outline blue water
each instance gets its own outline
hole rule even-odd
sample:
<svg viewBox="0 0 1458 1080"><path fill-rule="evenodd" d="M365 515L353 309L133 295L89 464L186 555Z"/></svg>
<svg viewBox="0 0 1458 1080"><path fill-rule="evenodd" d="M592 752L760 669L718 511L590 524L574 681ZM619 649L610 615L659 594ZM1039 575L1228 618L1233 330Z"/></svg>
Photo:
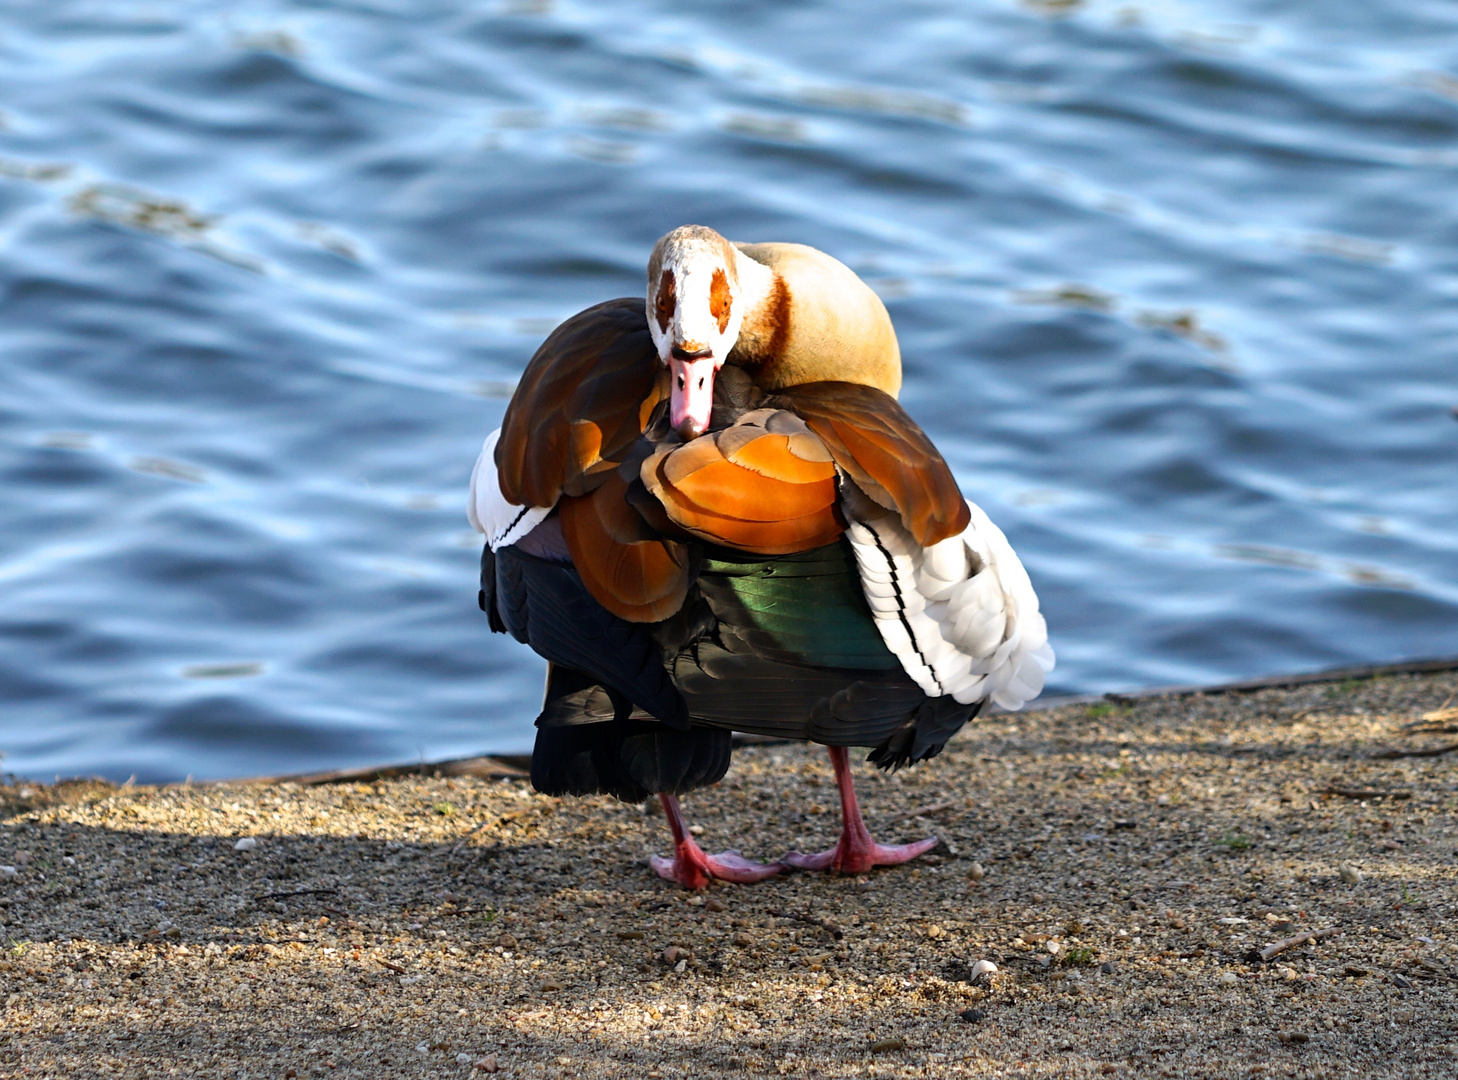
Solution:
<svg viewBox="0 0 1458 1080"><path fill-rule="evenodd" d="M904 401L945 453L965 489L1008 532L1038 586L1059 658L1052 692L1102 691L1458 653L1458 302L1458 6L1441 2L1223 3L531 3L16 0L0 8L0 744L17 774L94 773L145 780L244 775L528 748L542 666L515 642L489 634L474 601L478 543L463 519L464 488L474 457L535 345L558 320L602 298L639 293L651 242L674 225L699 221L738 239L805 241L852 264L887 300L907 358Z"/></svg>

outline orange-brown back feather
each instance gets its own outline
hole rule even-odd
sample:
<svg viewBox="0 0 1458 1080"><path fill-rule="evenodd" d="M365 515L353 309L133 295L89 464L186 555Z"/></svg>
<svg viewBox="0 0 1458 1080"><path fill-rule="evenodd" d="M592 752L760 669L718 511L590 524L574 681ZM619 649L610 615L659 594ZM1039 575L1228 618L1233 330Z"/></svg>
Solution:
<svg viewBox="0 0 1458 1080"><path fill-rule="evenodd" d="M834 464L820 441L788 414L756 410L726 429L699 437L681 446L662 447L643 463L640 476L648 491L658 499L672 522L691 534L714 543L762 554L786 554L809 550L834 541L845 528L836 507L836 477ZM770 424L787 429L779 432L768 430Z"/></svg>

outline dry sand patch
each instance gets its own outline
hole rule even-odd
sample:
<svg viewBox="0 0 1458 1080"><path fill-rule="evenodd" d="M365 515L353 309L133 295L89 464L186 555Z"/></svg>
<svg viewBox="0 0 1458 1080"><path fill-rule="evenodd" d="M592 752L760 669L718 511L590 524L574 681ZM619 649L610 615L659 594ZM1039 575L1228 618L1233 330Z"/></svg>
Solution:
<svg viewBox="0 0 1458 1080"><path fill-rule="evenodd" d="M668 847L661 817L608 799L556 800L532 794L523 779L413 778L324 786L227 784L128 790L95 783L0 786L0 885L0 1077L416 1077L943 1076L1450 1077L1458 1073L1458 754L1381 759L1374 750L1444 745L1458 674L1443 672L1263 691L1075 705L977 722L940 759L891 777L856 767L868 821L886 842L938 833L945 847L916 863L850 879L808 874L689 896L651 875L645 857ZM724 784L685 799L707 849L738 845L754 858L829 845L838 825L833 777L818 749L774 745L740 750ZM1259 949L1323 930L1335 931L1260 960ZM992 978L968 981L979 958L999 965Z"/></svg>

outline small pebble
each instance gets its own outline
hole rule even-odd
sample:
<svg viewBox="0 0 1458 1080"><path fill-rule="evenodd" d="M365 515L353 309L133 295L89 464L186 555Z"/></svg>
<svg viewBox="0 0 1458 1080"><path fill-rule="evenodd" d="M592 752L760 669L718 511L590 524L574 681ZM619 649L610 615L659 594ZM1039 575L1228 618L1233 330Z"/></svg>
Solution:
<svg viewBox="0 0 1458 1080"><path fill-rule="evenodd" d="M871 1053L876 1054L904 1050L907 1045L904 1038L897 1036L876 1039L869 1047Z"/></svg>
<svg viewBox="0 0 1458 1080"><path fill-rule="evenodd" d="M252 837L244 837L237 840L234 845L234 850L239 851L250 851L256 848L257 844L257 840Z"/></svg>
<svg viewBox="0 0 1458 1080"><path fill-rule="evenodd" d="M1109 960L1111 961L1106 961L1100 965L1100 972L1104 974L1114 974L1117 970L1117 965L1115 961Z"/></svg>
<svg viewBox="0 0 1458 1080"><path fill-rule="evenodd" d="M1354 885L1360 883L1364 878L1363 872L1353 865L1349 864L1342 864L1339 869L1339 874L1342 881L1347 884Z"/></svg>
<svg viewBox="0 0 1458 1080"><path fill-rule="evenodd" d="M727 911L726 904L715 898L707 898L703 905L706 911L717 913Z"/></svg>
<svg viewBox="0 0 1458 1080"><path fill-rule="evenodd" d="M981 882L986 876L986 870L980 862L973 862L969 868L968 873L968 877L975 882Z"/></svg>
<svg viewBox="0 0 1458 1080"><path fill-rule="evenodd" d="M518 939L510 934L501 934L497 940L497 944L502 948L508 950L516 950L519 945Z"/></svg>
<svg viewBox="0 0 1458 1080"><path fill-rule="evenodd" d="M5 866L0 866L0 880L11 880L17 877L18 872L16 867L7 865Z"/></svg>
<svg viewBox="0 0 1458 1080"><path fill-rule="evenodd" d="M960 1018L965 1022L974 1023L979 1022L986 1018L987 1014L984 1010L976 1008L969 1008L959 1013Z"/></svg>
<svg viewBox="0 0 1458 1080"><path fill-rule="evenodd" d="M645 932L640 930L628 930L617 932L616 936L620 939L625 940L643 940L645 937Z"/></svg>
<svg viewBox="0 0 1458 1080"><path fill-rule="evenodd" d="M732 944L742 947L751 945L754 941L747 933L739 932L734 935L731 939Z"/></svg>
<svg viewBox="0 0 1458 1080"><path fill-rule="evenodd" d="M1239 981L1239 976L1234 972L1227 971L1221 974L1219 980L1222 985L1231 986L1236 985Z"/></svg>
<svg viewBox="0 0 1458 1080"><path fill-rule="evenodd" d="M702 836L706 830L702 825L697 824L690 826L689 831L693 836Z"/></svg>
<svg viewBox="0 0 1458 1080"><path fill-rule="evenodd" d="M488 1073L494 1073L499 1071L498 1056L494 1053L482 1058L477 1061L474 1066L475 1070Z"/></svg>
<svg viewBox="0 0 1458 1080"><path fill-rule="evenodd" d="M666 962L672 965L676 965L682 962L686 962L690 955L688 951L676 945L671 945L664 949L662 955L662 959Z"/></svg>
<svg viewBox="0 0 1458 1080"><path fill-rule="evenodd" d="M471 1055L466 1053L458 1053L455 1057L456 1062L459 1064L473 1064L473 1059Z"/></svg>
<svg viewBox="0 0 1458 1080"><path fill-rule="evenodd" d="M1285 1044L1292 1044L1299 1045L1307 1043L1311 1037L1307 1034L1302 1032L1294 1032L1280 1031L1277 1036L1279 1041Z"/></svg>
<svg viewBox="0 0 1458 1080"><path fill-rule="evenodd" d="M1285 981L1294 981L1298 979L1299 975L1297 971L1291 967L1282 965L1276 968L1277 974Z"/></svg>

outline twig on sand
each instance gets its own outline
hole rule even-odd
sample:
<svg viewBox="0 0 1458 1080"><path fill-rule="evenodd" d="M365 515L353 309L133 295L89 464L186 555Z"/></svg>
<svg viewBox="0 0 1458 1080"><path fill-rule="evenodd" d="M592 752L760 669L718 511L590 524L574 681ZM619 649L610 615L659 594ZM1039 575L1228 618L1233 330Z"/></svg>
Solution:
<svg viewBox="0 0 1458 1080"><path fill-rule="evenodd" d="M844 936L844 931L827 919L819 918L807 912L795 912L774 908L766 910L768 914L816 926L829 932L835 940L842 940Z"/></svg>
<svg viewBox="0 0 1458 1080"><path fill-rule="evenodd" d="M886 819L885 824L889 825L919 817L929 817L956 808L959 804L955 801L949 801L912 810Z"/></svg>
<svg viewBox="0 0 1458 1080"><path fill-rule="evenodd" d="M405 974L407 969L404 967L378 957L375 957L376 961L388 969L399 974Z"/></svg>
<svg viewBox="0 0 1458 1080"><path fill-rule="evenodd" d="M1458 750L1458 742L1440 746L1421 749L1407 750L1392 748L1380 749L1372 752L1371 758L1387 760L1408 757L1436 757Z"/></svg>
<svg viewBox="0 0 1458 1080"><path fill-rule="evenodd" d="M484 820L479 822L464 834L463 834L458 842L449 850L448 855L452 856L458 853L465 845L468 839L473 835L488 827L492 823Z"/></svg>
<svg viewBox="0 0 1458 1080"><path fill-rule="evenodd" d="M254 900L259 901L274 899L283 899L310 896L333 895L338 893L338 889L326 888L324 889L311 889L281 892L275 892L257 895Z"/></svg>
<svg viewBox="0 0 1458 1080"><path fill-rule="evenodd" d="M1338 928L1330 928L1322 930L1311 931L1276 942L1260 951L1259 956L1262 961L1268 961L1279 953L1296 946L1316 941L1339 933Z"/></svg>
<svg viewBox="0 0 1458 1080"><path fill-rule="evenodd" d="M1458 691L1452 692L1438 709L1424 713L1419 720L1403 725L1400 730L1405 734L1438 733L1451 733L1458 732L1458 707L1449 707Z"/></svg>
<svg viewBox="0 0 1458 1080"><path fill-rule="evenodd" d="M1391 798L1395 800L1411 799L1413 792L1404 790L1379 790L1343 787L1333 785L1318 790L1314 794L1337 796L1354 799L1364 799Z"/></svg>

